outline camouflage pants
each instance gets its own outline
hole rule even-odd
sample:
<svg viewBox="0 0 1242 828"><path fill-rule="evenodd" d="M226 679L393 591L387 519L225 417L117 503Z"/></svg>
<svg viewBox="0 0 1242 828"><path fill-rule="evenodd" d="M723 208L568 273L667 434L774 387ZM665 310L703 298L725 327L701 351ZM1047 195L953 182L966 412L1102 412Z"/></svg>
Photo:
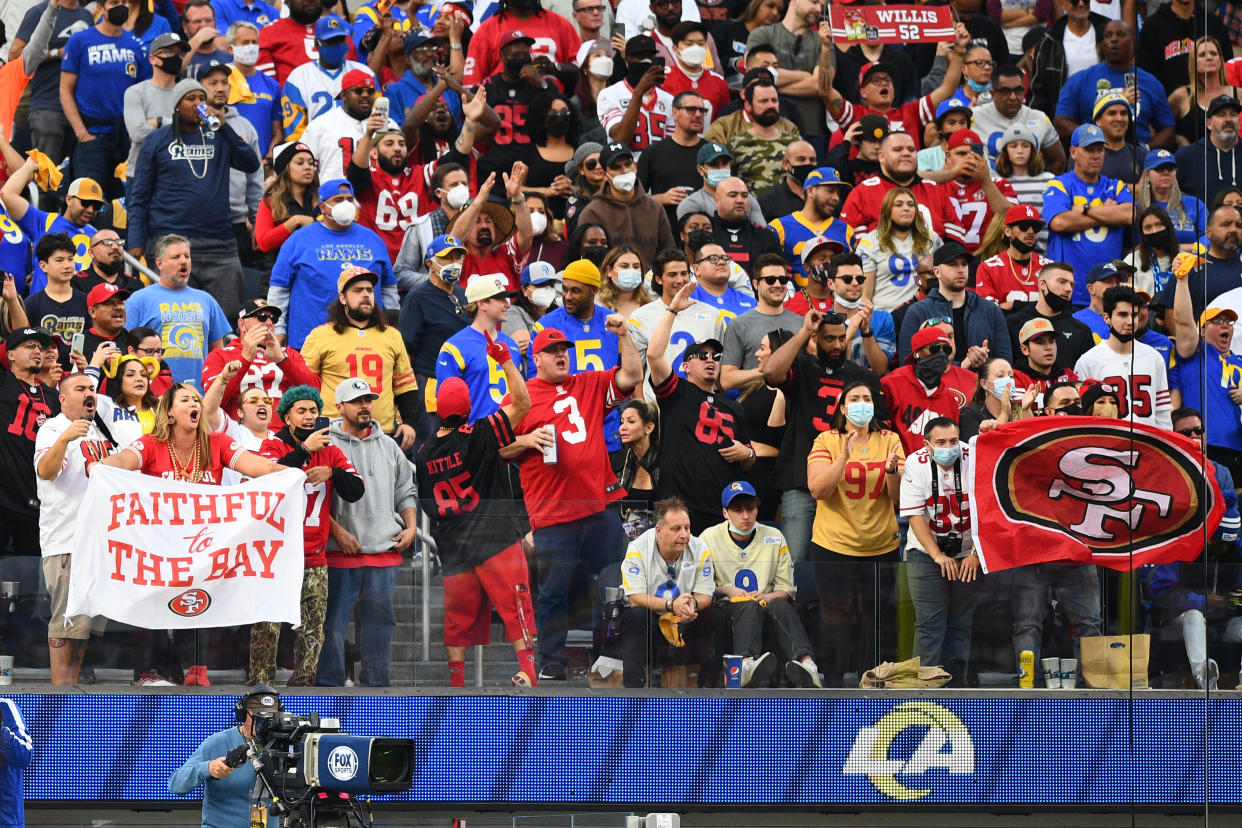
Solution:
<svg viewBox="0 0 1242 828"><path fill-rule="evenodd" d="M305 569L300 600L301 625L297 630L294 647L294 671L289 683L292 687L313 685L324 640L324 625L327 602L328 584L327 565ZM274 684L280 623L260 622L251 627L249 679L257 683Z"/></svg>

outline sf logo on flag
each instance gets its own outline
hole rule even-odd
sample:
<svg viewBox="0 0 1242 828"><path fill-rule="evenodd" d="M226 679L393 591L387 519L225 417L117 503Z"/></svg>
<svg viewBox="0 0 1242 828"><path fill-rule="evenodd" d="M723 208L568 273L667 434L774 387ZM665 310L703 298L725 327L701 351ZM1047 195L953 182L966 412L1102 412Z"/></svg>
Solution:
<svg viewBox="0 0 1242 828"><path fill-rule="evenodd" d="M1058 462L1058 469L1065 476L1054 479L1048 494L1053 500L1070 497L1087 503L1082 520L1068 528L1083 536L1099 541L1116 542L1118 533L1109 528L1111 521L1121 522L1130 532L1139 527L1148 504L1155 506L1160 517L1168 517L1173 498L1164 493L1136 488L1132 475L1140 460L1140 451L1123 451L1094 447L1080 447L1067 452Z"/></svg>
<svg viewBox="0 0 1242 828"><path fill-rule="evenodd" d="M969 730L955 714L941 705L932 702L910 701L899 704L872 725L859 730L842 770L843 774L865 774L877 791L893 799L908 801L920 799L932 793L933 788L911 787L898 780L898 776L922 775L933 769L942 769L953 775L973 774L975 770L975 747ZM906 731L912 729L923 731L922 738L906 759L893 757L894 745Z"/></svg>

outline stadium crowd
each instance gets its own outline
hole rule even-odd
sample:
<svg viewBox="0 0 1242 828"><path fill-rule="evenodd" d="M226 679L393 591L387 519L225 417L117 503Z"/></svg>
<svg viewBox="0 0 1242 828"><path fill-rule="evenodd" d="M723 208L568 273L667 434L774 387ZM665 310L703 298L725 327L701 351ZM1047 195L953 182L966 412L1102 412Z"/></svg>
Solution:
<svg viewBox="0 0 1242 828"><path fill-rule="evenodd" d="M1025 649L1039 657L1049 608L1069 621L1072 641L1104 632L1109 583L1093 566L1043 564L985 576L971 544L967 458L974 436L1018 419L1083 413L1171 429L1202 443L1231 509L1200 563L1155 566L1140 576L1151 625L1178 630L1194 682L1214 687L1222 671L1206 647L1242 642L1242 623L1228 596L1241 584L1234 481L1242 474L1242 343L1232 337L1242 306L1239 102L1231 59L1242 28L1234 3L1072 0L950 0L952 39L836 43L822 0L432 0L288 0L279 9L262 0L50 0L29 7L7 53L29 79L1 148L0 532L3 573L41 557L52 682L76 684L104 619L65 616L77 509L95 462L177 480L229 485L291 466L306 472L305 571L290 685L390 684L395 590L402 560L434 550L417 536L420 512L432 517L450 684L463 685L467 647L490 641L494 610L516 655L518 687L570 678L569 630L594 625L593 674L645 687L648 667L698 664L700 686L719 685L722 653L739 655L742 685L837 686L896 654L903 633L916 655L967 683L977 614L1013 620L1000 673ZM140 685L210 682L192 634L134 631L131 665ZM248 681L274 684L279 624L249 628Z"/></svg>

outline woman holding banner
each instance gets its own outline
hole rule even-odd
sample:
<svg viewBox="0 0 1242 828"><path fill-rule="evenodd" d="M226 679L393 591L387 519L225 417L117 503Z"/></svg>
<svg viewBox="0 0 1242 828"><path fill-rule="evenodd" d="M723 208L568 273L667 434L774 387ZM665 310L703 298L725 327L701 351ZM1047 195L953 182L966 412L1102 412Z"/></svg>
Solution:
<svg viewBox="0 0 1242 828"><path fill-rule="evenodd" d="M251 479L287 468L247 450L225 433L209 431L203 411L203 398L193 386L187 383L177 383L161 396L156 407L154 429L123 449L98 463L162 478L202 484L221 485L225 469L231 469ZM189 634L182 632L169 636L167 652L159 653L153 641L149 646L146 669L138 676L136 683L147 686L169 686L173 684L183 662L181 655L193 639ZM206 686L210 684L204 665L194 665L184 674L185 685ZM159 673L161 665L167 671L168 679Z"/></svg>
<svg viewBox="0 0 1242 828"><path fill-rule="evenodd" d="M816 660L824 669L825 686L841 686L844 673L854 671L860 674L879 661L878 641L886 652L895 648L895 628L890 624L879 634L880 619L873 608L892 607L900 540L895 514L899 496L904 453L899 435L881 427L874 415L874 401L869 384L857 381L844 387L831 429L817 436L807 459L807 487L817 502L810 553L821 605L821 652Z"/></svg>

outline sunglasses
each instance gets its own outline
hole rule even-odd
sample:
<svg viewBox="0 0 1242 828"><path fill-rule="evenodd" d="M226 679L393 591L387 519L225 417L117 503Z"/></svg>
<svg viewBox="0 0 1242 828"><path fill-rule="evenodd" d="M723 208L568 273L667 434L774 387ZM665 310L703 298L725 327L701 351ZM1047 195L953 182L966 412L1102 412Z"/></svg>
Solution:
<svg viewBox="0 0 1242 828"><path fill-rule="evenodd" d="M769 286L779 284L783 286L788 284L791 280L789 277L783 276L776 277L770 276L765 277L761 277L757 280Z"/></svg>
<svg viewBox="0 0 1242 828"><path fill-rule="evenodd" d="M1025 93L1025 89L1023 86L1007 87L993 86L993 96L1004 96L1021 95Z"/></svg>
<svg viewBox="0 0 1242 828"><path fill-rule="evenodd" d="M707 110L707 107L686 106L682 106L678 109L694 114L706 114Z"/></svg>
<svg viewBox="0 0 1242 828"><path fill-rule="evenodd" d="M1032 232L1036 233L1040 230L1041 226L1038 222L1028 221L1024 221L1011 225L1017 228L1021 232Z"/></svg>
<svg viewBox="0 0 1242 828"><path fill-rule="evenodd" d="M695 360L714 361L718 362L722 357L722 353L718 351L714 352L699 351L692 354L687 355L687 359Z"/></svg>
<svg viewBox="0 0 1242 828"><path fill-rule="evenodd" d="M241 400L242 404L265 405L270 405L273 403L273 399L269 397L257 397L253 396L251 397L247 397Z"/></svg>
<svg viewBox="0 0 1242 828"><path fill-rule="evenodd" d="M845 275L838 274L835 278L845 284L851 284L855 283L862 284L866 281L866 276L863 274L843 274Z"/></svg>
<svg viewBox="0 0 1242 828"><path fill-rule="evenodd" d="M933 343L927 346L927 351L929 355L945 353L950 353L952 347L944 343Z"/></svg>
<svg viewBox="0 0 1242 828"><path fill-rule="evenodd" d="M945 324L952 325L952 318L945 316L939 316L930 318L924 321L919 327L921 329L933 326L934 325Z"/></svg>
<svg viewBox="0 0 1242 828"><path fill-rule="evenodd" d="M599 166L598 158L589 158L584 161L582 166L587 170L592 171L596 170Z"/></svg>
<svg viewBox="0 0 1242 828"><path fill-rule="evenodd" d="M1201 436L1205 433L1205 429L1202 425L1197 427L1177 430L1177 433L1187 437L1195 436L1196 437Z"/></svg>
<svg viewBox="0 0 1242 828"><path fill-rule="evenodd" d="M118 247L117 248L122 246L121 240L117 239L103 239L93 243L93 246Z"/></svg>

